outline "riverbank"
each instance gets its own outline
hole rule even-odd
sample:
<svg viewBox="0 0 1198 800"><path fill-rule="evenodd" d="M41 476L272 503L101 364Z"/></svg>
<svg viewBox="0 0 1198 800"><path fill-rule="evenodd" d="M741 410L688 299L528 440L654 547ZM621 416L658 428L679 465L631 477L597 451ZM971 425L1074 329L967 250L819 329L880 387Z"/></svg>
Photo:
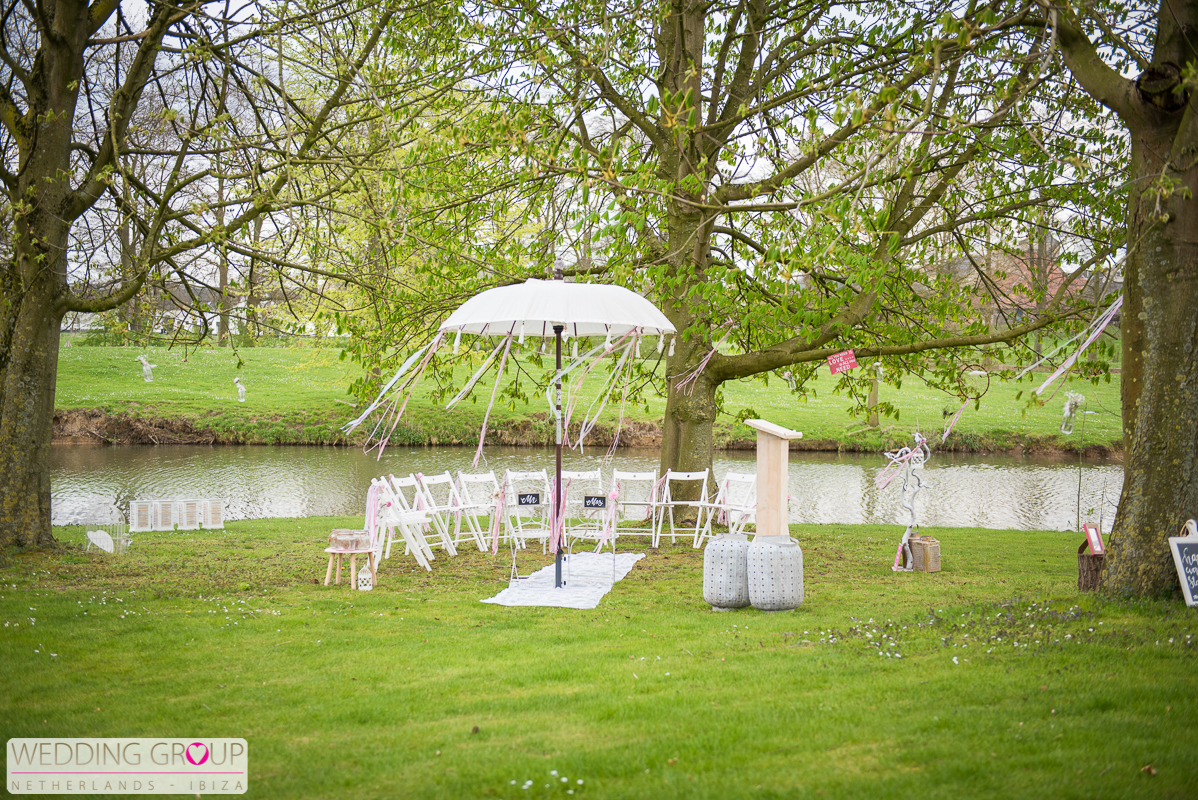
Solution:
<svg viewBox="0 0 1198 800"><path fill-rule="evenodd" d="M370 593L323 585L328 530L361 525L361 517L242 521L219 531L139 534L125 556L82 551L82 528L55 528L61 550L0 553L0 691L4 737L243 737L249 742L251 793L262 798L657 797L1190 797L1198 788L1191 757L1198 700L1194 626L1198 612L1178 600L1127 601L1077 593L1077 533L928 529L942 544L942 572L899 574L889 570L900 527L796 524L790 531L804 549L805 601L796 612L714 614L702 600L703 553L681 543L656 550L625 537L620 550L648 554L593 610L499 607L478 602L506 587L512 560L465 549L454 559L439 553L430 573L393 551ZM517 566L527 573L545 560L531 547Z"/></svg>
<svg viewBox="0 0 1198 800"><path fill-rule="evenodd" d="M328 348L253 348L236 352L208 347L187 354L174 350L76 346L61 349L54 433L56 443L135 445L186 444L263 444L358 445L373 426L369 424L348 437L340 428L362 410L345 391L358 372ZM1070 384L1042 404L1028 404L1030 384L992 384L977 407L967 406L942 445L939 435L961 405L959 399L909 381L900 389L883 385L882 400L893 404L900 414L872 429L850 414L851 400L835 393L836 380L826 376L812 382L813 393L803 399L790 392L784 381L726 383L715 435L717 448L752 449L755 439L737 417L758 416L805 433L791 448L816 451L877 452L910 444L912 430L920 430L941 451L969 453L1062 453L1101 456L1117 455L1121 448L1118 375L1108 385ZM487 398L446 411L431 379L417 392L389 442L412 446L477 444ZM531 403L496 403L488 422L487 445L546 446L554 443L553 423L532 392ZM660 444L664 398L648 396L643 404L628 408L618 441L625 446L654 447ZM1079 391L1088 398L1070 436L1059 432L1064 391ZM606 447L617 433L616 422L609 416L588 435L588 443ZM145 354L154 365L154 382L145 382L136 356ZM238 402L235 376L247 387L246 400Z"/></svg>
<svg viewBox="0 0 1198 800"><path fill-rule="evenodd" d="M339 428L346 420L302 413L293 415L245 415L213 413L196 418L159 416L154 408L133 408L112 414L101 408L56 411L54 419L54 445L167 445L190 444L225 445L316 445L355 446L361 443L362 436L346 436ZM1058 453L1098 458L1121 456L1121 442L1086 443L1059 436L1044 436L1006 431L953 433L944 443L934 442L938 452L1023 454L1034 455ZM475 420L422 420L417 418L401 421L390 441L396 446L476 446L481 423ZM866 430L840 438L804 438L790 443L791 451L844 452L882 452L911 444L907 434L894 425L883 431ZM554 431L546 414L523 419L502 419L488 425L487 446L551 447L554 443ZM655 422L627 420L619 433L621 447L658 447L661 442L661 425ZM735 433L732 424L717 425L717 449L755 450L755 440ZM589 446L609 447L616 432L614 424L599 424L587 437Z"/></svg>

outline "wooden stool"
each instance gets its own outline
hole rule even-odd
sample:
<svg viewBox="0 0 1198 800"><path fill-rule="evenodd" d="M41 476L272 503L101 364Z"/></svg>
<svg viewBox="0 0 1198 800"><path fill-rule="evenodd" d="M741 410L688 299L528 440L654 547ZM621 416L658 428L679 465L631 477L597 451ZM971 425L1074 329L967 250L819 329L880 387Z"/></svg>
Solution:
<svg viewBox="0 0 1198 800"><path fill-rule="evenodd" d="M324 585L329 585L334 570L334 559L336 559L336 583L340 585L342 561L344 555L350 555L350 573L349 582L352 588L356 589L356 555L367 555L373 583L377 575L374 549L371 545L369 534L366 530L334 529L329 538L329 546L324 551L329 554L329 558Z"/></svg>

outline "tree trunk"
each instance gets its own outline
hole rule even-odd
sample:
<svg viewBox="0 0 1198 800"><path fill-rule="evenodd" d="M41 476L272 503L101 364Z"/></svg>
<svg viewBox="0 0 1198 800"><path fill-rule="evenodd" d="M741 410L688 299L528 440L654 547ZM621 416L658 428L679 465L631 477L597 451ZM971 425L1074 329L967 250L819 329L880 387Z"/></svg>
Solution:
<svg viewBox="0 0 1198 800"><path fill-rule="evenodd" d="M1185 520L1198 515L1198 246L1198 168L1179 172L1160 160L1178 149L1178 135L1177 113L1159 115L1174 124L1159 126L1154 137L1133 137L1131 186L1137 187L1129 205L1128 254L1122 314L1122 396L1124 433L1125 479L1103 573L1103 589L1113 593L1152 596L1170 592L1179 586L1167 539L1176 535ZM1164 173L1173 183L1173 191L1164 193L1149 184ZM1196 141L1188 141L1181 152L1193 152ZM1198 112L1192 99L1185 116Z"/></svg>
<svg viewBox="0 0 1198 800"><path fill-rule="evenodd" d="M717 413L715 395L718 385L703 373L689 388L694 389L690 393L676 388L677 381L671 381L664 422L661 455L661 473L663 476L668 468L677 471L699 471L711 468L714 439L714 425ZM697 500L697 487L690 483L670 487L676 499Z"/></svg>
<svg viewBox="0 0 1198 800"><path fill-rule="evenodd" d="M153 327L144 325L139 304L134 301L120 308L118 316L126 327L121 336L125 344L131 340L135 343L141 344L147 327ZM131 227L127 219L124 219L118 227L117 232L120 250L120 275L122 281L128 281L133 279L134 271L134 251Z"/></svg>
<svg viewBox="0 0 1198 800"><path fill-rule="evenodd" d="M55 278L44 275L22 294L10 293L11 286L5 285L1 327L7 346L0 351L0 455L0 546L51 546L55 543L51 527L51 494L49 462L62 312L57 311L51 285Z"/></svg>

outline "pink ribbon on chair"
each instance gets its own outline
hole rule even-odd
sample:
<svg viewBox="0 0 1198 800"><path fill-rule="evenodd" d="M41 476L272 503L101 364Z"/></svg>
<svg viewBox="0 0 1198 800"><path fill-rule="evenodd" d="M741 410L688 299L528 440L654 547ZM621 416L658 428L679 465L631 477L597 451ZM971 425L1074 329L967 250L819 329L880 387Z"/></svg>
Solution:
<svg viewBox="0 0 1198 800"><path fill-rule="evenodd" d="M423 473L415 473L415 477L417 482L417 487L415 493L415 510L422 511L427 510L427 504L425 500L424 494L420 489L423 485ZM422 523L420 527L422 533L428 532L429 528L428 524Z"/></svg>
<svg viewBox="0 0 1198 800"><path fill-rule="evenodd" d="M668 478L668 473L664 475L657 481L652 486L646 506L646 510L645 521L649 520L653 513L654 505L656 504L659 493L664 486Z"/></svg>
<svg viewBox="0 0 1198 800"><path fill-rule="evenodd" d="M370 539L370 545L373 549L378 539L377 531L378 521L379 490L377 485L373 484L369 487L367 495L365 519L364 525Z"/></svg>
<svg viewBox="0 0 1198 800"><path fill-rule="evenodd" d="M617 509L617 503L620 496L620 488L618 482L608 495L608 505L605 511L603 523L601 530L599 545L599 550L608 542L610 537L613 541L613 549L614 547L614 533L616 525Z"/></svg>
<svg viewBox="0 0 1198 800"><path fill-rule="evenodd" d="M497 555L502 515L505 513L506 497L506 480L494 494L495 506L492 515L490 532L491 536L491 549L492 555Z"/></svg>
<svg viewBox="0 0 1198 800"><path fill-rule="evenodd" d="M719 505L716 520L718 524L728 525L728 506L729 502L728 493L730 485L730 479L726 477L721 490L720 495L724 498L724 502Z"/></svg>

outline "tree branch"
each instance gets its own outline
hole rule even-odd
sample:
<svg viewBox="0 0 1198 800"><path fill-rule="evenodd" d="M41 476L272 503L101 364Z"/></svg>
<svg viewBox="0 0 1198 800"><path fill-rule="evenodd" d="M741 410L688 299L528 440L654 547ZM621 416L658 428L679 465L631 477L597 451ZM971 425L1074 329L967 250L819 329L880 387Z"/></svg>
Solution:
<svg viewBox="0 0 1198 800"><path fill-rule="evenodd" d="M1053 28L1066 65L1085 91L1114 112L1131 127L1134 122L1138 129L1141 119L1134 96L1135 83L1121 76L1104 62L1093 44L1080 29L1067 8L1052 8L1050 24Z"/></svg>

